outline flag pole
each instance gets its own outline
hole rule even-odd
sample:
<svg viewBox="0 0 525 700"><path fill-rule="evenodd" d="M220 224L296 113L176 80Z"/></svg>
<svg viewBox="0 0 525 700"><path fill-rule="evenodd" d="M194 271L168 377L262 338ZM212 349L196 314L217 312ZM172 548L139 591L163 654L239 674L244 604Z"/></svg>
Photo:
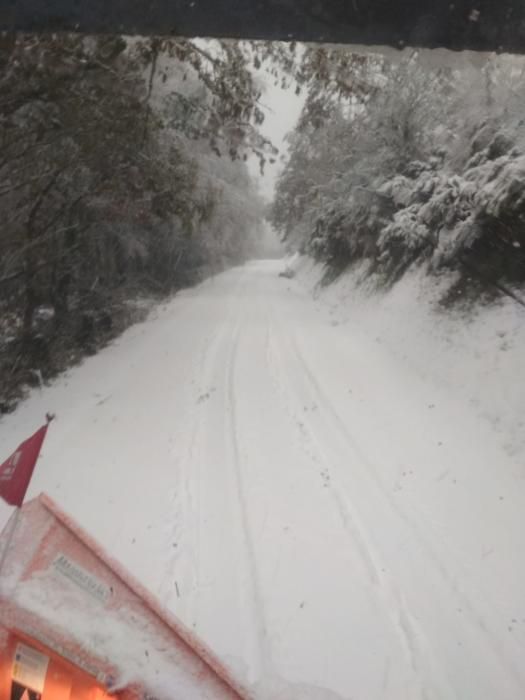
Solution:
<svg viewBox="0 0 525 700"><path fill-rule="evenodd" d="M9 531L6 537L6 541L0 560L0 596L1 594L1 577L4 564L7 558L8 553L10 549L15 532L18 522L21 508L17 505L14 512L9 521L10 525Z"/></svg>
<svg viewBox="0 0 525 700"><path fill-rule="evenodd" d="M6 541L1 555L0 556L0 595L1 593L1 577L3 568L9 552L19 519L21 510L21 505L17 505L14 512L9 520L10 525L9 530L6 536ZM56 415L48 412L46 415L46 428L54 419Z"/></svg>

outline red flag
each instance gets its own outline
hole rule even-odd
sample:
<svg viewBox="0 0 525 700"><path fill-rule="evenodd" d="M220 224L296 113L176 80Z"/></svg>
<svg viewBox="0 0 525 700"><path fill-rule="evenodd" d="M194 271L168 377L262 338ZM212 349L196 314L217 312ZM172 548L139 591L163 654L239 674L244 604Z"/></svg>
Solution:
<svg viewBox="0 0 525 700"><path fill-rule="evenodd" d="M42 427L32 436L21 444L13 454L0 467L0 495L8 504L19 507L22 505L38 456L47 431L48 426L47 424Z"/></svg>

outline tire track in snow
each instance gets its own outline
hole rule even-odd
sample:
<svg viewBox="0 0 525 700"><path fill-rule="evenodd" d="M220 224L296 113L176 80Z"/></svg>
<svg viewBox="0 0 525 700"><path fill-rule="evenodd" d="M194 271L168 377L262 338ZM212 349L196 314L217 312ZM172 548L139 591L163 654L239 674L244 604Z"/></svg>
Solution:
<svg viewBox="0 0 525 700"><path fill-rule="evenodd" d="M382 482L373 463L366 455L349 432L345 423L321 387L298 347L292 332L286 332L293 353L320 404L332 420L330 421L342 440L367 469L359 469L365 477L399 520L403 521L409 531L438 573L441 584L458 600L458 608L467 613L463 619L470 621L471 626L480 632L486 648L497 661L506 678L510 676L518 689L524 687L525 680L523 670L507 657L503 652L503 647L495 637L482 613L474 607L467 595L459 588L457 581L447 568L428 537L423 532L421 522L415 522L406 511L400 508ZM400 613L399 624L413 653L422 659L429 658L430 651L428 642L424 642L426 649L418 649L418 644L425 638L422 632L416 625L414 619L403 603ZM343 490L338 496L343 509L350 513L349 499ZM440 669L434 668L434 677L442 681L444 677ZM455 691L450 686L445 697L456 697ZM394 597L401 600L398 591ZM491 607L487 600L486 609ZM434 656L434 664L438 663Z"/></svg>
<svg viewBox="0 0 525 700"><path fill-rule="evenodd" d="M367 472L392 509L400 519L404 521L423 549L427 552L446 586L457 598L462 610L467 612L471 622L482 634L488 647L499 661L502 669L508 673L510 671L515 681L522 687L524 682L523 672L511 662L502 652L502 648L494 638L484 617L472 604L468 597L459 587L455 578L447 568L428 537L423 534L422 521L415 522L406 511L400 508L382 482L374 465L364 453L348 430L344 422L332 404L322 390L319 384L298 348L295 339L291 337L292 346L296 355L311 383L327 410L332 416L342 436L348 443L351 448L368 467ZM491 607L487 600L486 608Z"/></svg>
<svg viewBox="0 0 525 700"><path fill-rule="evenodd" d="M176 607L193 626L197 626L199 603L201 531L201 459L195 459L195 454L202 440L206 420L199 399L209 391L213 381L217 363L216 358L223 340L228 336L236 311L236 297L246 277L245 271L237 280L223 319L218 319L218 324L214 331L206 334L199 350L189 383L195 387L197 404L192 412L191 424L184 434L188 435L184 447L176 461L178 465L177 484L172 498L174 513L168 539L175 551L168 561L165 575L160 587L162 600L167 605L177 597ZM183 558L183 567L179 565ZM184 547L184 540L189 541Z"/></svg>
<svg viewBox="0 0 525 700"><path fill-rule="evenodd" d="M192 412L192 417L189 429L185 432L188 436L184 447L175 462L178 466L177 482L172 499L173 507L172 521L168 538L172 543L173 553L167 563L165 576L161 585L162 597L165 603L173 602L175 596L181 600L176 605L187 621L196 624L198 604L200 533L200 495L199 460L195 461L194 456L202 428L202 414L199 405ZM198 394L202 393L205 383L210 377L210 368L224 331L220 328L215 332L206 336L201 347L190 382L195 386Z"/></svg>
<svg viewBox="0 0 525 700"><path fill-rule="evenodd" d="M240 531L245 557L244 580L241 590L245 597L244 601L248 620L250 620L249 628L245 633L245 637L250 645L251 662L257 678L264 681L269 676L271 668L271 656L264 611L264 599L262 594L254 546L250 528L242 465L242 459L237 428L237 405L235 393L235 369L243 320L241 319L232 335L230 352L227 365L227 392L226 401L229 437L232 461L232 469L236 494L236 502L240 523Z"/></svg>
<svg viewBox="0 0 525 700"><path fill-rule="evenodd" d="M334 503L344 530L362 562L365 571L373 589L379 597L414 675L414 681L417 685L414 691L418 700L440 699L443 697L452 698L456 696L448 685L445 689L442 678L435 686L442 686L439 692L430 691L422 685L420 674L423 665L428 657L428 650L422 643L422 633L418 628L401 595L384 574L384 570L366 536L366 532L355 511L336 487L331 477L325 484ZM311 424L305 425L309 421L302 417L300 426L297 422L297 416L292 413L294 427L299 429L301 441L307 439L313 452L308 452L314 463L325 466L325 473L329 473L332 463ZM285 368L292 366L289 362L276 358L281 365L280 378L276 380L281 387L285 382L288 386L288 393L297 402L302 404ZM279 343L274 342L270 333L269 346L274 348L274 355L280 355L275 349ZM288 333L280 329L279 338L288 337ZM314 394L319 405L318 395Z"/></svg>
<svg viewBox="0 0 525 700"><path fill-rule="evenodd" d="M252 673L258 680L264 676L269 666L270 655L263 609L263 598L261 592L245 494L241 452L237 427L236 372L239 341L248 310L243 303L239 304L246 276L245 272L225 295L228 302L216 333L207 335L201 347L190 381L195 384L196 402L188 427L184 430L185 444L180 457L178 509L182 512L182 531L186 541L183 552L175 553L168 569L165 586L174 604L197 630L209 625L210 586L214 586L218 601L228 584L233 596L226 601L227 606L231 606L234 598L241 601L242 615L231 619L243 638L243 659L250 667ZM224 576L217 570L220 581L205 583L203 571L210 575L210 562L202 558L210 555L206 521L208 514L204 489L208 488L206 470L212 458L219 458L222 473L213 484L221 491L217 495L217 507L228 509L228 517L223 521L224 535L228 540L223 563L227 568ZM181 601L174 600L173 581L176 577L176 568L181 585ZM218 434L224 436L225 443L222 447L217 441ZM206 613L201 610L201 602L208 605ZM227 607L235 617L237 611L234 607ZM218 513L211 502L216 523ZM217 425L218 416L222 421L222 428ZM222 401L222 408L216 403ZM217 448L219 452L209 452Z"/></svg>

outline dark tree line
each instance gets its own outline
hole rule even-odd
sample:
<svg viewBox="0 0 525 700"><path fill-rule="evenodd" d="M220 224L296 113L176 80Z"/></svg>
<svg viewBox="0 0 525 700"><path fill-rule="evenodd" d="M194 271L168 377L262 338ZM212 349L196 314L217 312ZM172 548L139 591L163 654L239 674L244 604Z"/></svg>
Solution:
<svg viewBox="0 0 525 700"><path fill-rule="evenodd" d="M0 44L0 218L0 409L9 410L22 385L46 378L112 335L129 322L129 300L138 296L166 294L228 264L241 261L251 254L262 207L244 162L248 152L255 152L262 162L272 147L256 134L263 116L256 102L260 96L251 77L248 54L237 45L217 43L211 47L186 41L125 39L121 37L88 37L64 35L2 37Z"/></svg>

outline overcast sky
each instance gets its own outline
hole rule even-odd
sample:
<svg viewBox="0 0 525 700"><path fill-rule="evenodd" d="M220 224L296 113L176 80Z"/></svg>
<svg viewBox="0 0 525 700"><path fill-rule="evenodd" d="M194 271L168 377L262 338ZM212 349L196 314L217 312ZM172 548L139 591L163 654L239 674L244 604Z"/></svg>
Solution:
<svg viewBox="0 0 525 700"><path fill-rule="evenodd" d="M286 155L286 145L284 139L287 133L294 128L299 116L305 97L303 92L299 97L295 93L295 85L283 90L280 85L275 86L273 77L268 75L260 70L259 74L264 83L265 91L261 99L261 106L265 114L265 120L260 130L280 151L275 164L266 163L263 177L260 175L258 159L253 156L248 159L249 171L258 179L261 192L267 200L271 200L273 196L275 181L279 171L284 165L282 157Z"/></svg>

